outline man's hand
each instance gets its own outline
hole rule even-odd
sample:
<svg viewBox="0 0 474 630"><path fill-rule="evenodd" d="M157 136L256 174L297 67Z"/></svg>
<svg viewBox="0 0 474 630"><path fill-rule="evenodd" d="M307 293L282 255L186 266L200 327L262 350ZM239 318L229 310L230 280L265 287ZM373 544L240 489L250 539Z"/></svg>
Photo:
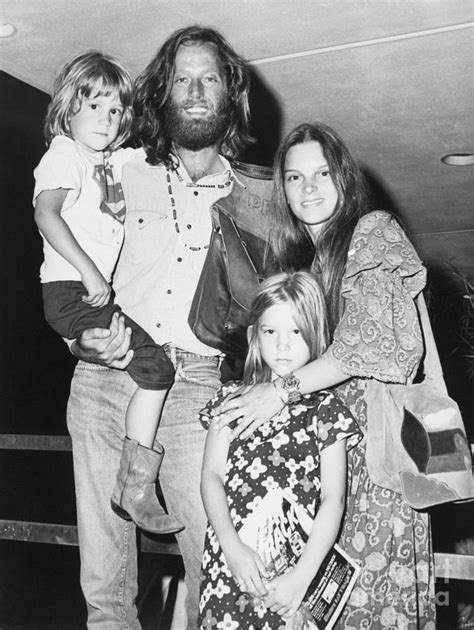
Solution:
<svg viewBox="0 0 474 630"><path fill-rule="evenodd" d="M99 364L117 369L126 369L133 357L133 350L130 349L131 335L131 329L125 326L125 319L118 313L114 313L109 328L104 329L100 328L89 329L83 332L81 336L72 343L71 352L78 358L85 361Z"/></svg>

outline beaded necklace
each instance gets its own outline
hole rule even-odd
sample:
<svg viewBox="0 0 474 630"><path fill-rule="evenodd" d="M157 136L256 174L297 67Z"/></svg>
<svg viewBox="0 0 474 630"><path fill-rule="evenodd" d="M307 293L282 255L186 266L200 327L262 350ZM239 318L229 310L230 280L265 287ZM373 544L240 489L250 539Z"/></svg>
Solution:
<svg viewBox="0 0 474 630"><path fill-rule="evenodd" d="M183 241L180 227L178 219L176 203L174 196L171 180L170 170L167 167L166 172L167 186L175 229L178 235L179 240L184 247L192 251L201 251L209 248L209 244L202 246L192 246ZM232 180L231 178L226 182L222 184L197 184L190 182L186 182L181 176L177 170L175 170L178 179L185 187L198 188L202 188L225 189L231 184Z"/></svg>

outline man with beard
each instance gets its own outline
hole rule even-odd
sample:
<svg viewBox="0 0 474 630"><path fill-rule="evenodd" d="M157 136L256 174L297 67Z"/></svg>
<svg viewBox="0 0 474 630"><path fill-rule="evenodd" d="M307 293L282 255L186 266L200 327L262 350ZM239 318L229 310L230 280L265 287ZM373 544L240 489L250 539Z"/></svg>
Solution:
<svg viewBox="0 0 474 630"><path fill-rule="evenodd" d="M248 72L244 63L217 31L190 26L171 35L136 82L135 106L137 135L143 146L125 167L122 181L127 211L124 246L113 281L116 300L165 350L175 366L176 376L164 406L158 437L165 450L159 481L169 511L186 525L177 537L186 570L188 628L196 628L200 566L206 521L199 490L205 431L198 422L198 413L218 388L225 353L235 360L245 354L246 309L264 271L264 240L268 232L268 170L245 165L243 170L232 160L249 140ZM124 416L135 385L123 369L131 359L130 332L116 315L109 329L88 330L72 344L72 352L80 359L73 378L68 409L68 427L72 436L81 563L81 584L88 608L88 627L101 629L140 628L135 605L137 590L137 551L134 525L117 517L109 506L124 433Z"/></svg>

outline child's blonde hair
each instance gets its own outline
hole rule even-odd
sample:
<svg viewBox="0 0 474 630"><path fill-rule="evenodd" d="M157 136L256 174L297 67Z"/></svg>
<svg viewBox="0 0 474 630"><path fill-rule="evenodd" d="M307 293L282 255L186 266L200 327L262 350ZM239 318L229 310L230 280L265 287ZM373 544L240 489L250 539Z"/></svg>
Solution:
<svg viewBox="0 0 474 630"><path fill-rule="evenodd" d="M244 370L244 383L249 384L271 381L271 369L263 362L258 341L258 322L265 311L276 304L287 303L292 306L294 320L300 331L308 347L310 355L310 360L314 360L322 354L327 348L329 337L326 303L322 289L313 275L307 272L301 271L288 273L280 273L267 278L261 286L253 302L250 320L252 327L249 331L249 347Z"/></svg>
<svg viewBox="0 0 474 630"><path fill-rule="evenodd" d="M117 59L97 51L89 51L74 58L64 66L54 83L52 97L46 116L44 130L48 146L55 135L64 135L71 137L70 126L69 122L71 117L79 111L82 103L82 99L97 96L108 96L117 90L123 109L123 113L117 137L109 147L112 151L122 144L130 134L132 119L132 79L128 72Z"/></svg>

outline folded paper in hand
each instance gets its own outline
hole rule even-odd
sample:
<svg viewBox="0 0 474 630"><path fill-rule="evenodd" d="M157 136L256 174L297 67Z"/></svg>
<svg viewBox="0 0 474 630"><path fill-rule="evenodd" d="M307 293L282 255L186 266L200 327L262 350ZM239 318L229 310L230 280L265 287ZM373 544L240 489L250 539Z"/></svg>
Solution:
<svg viewBox="0 0 474 630"><path fill-rule="evenodd" d="M242 541L258 552L267 570L266 581L270 580L295 566L304 548L313 524L313 520L304 508L296 502L290 489L271 489L252 514L248 517L238 533ZM360 567L338 545L334 545L326 557L308 589L302 604L295 616L287 621L286 628L294 630L330 630L339 617L360 572Z"/></svg>

